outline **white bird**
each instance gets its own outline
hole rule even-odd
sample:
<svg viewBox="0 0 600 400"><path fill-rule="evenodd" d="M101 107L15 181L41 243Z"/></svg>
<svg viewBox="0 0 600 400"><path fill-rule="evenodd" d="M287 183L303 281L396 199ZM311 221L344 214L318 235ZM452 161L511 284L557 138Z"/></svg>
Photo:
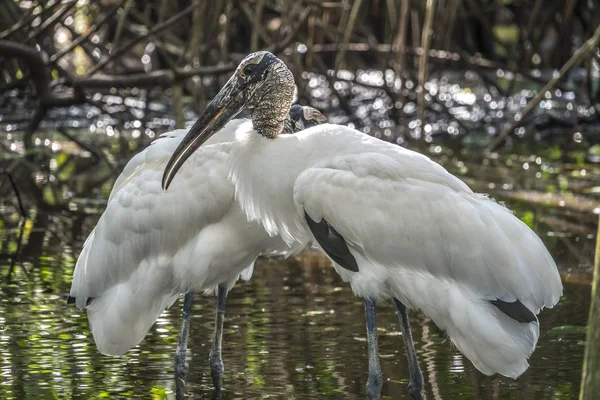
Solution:
<svg viewBox="0 0 600 400"><path fill-rule="evenodd" d="M290 254L300 249L289 246L277 236L270 237L257 221L249 221L234 198L234 187L229 181L229 141L233 140L235 131L245 120L234 120L226 125L212 143L193 155L167 193L161 189L161 178L166 162L188 131L180 130L166 133L129 161L113 187L106 209L86 241L75 268L69 302L75 302L77 307L86 308L93 337L100 352L107 355L122 355L141 341L163 311L172 305L181 293L188 293L184 302L184 316L175 365L177 378L184 378L187 372L185 357L193 292L218 293L217 321L210 362L215 388L220 390L223 367L221 357L221 337L226 296L240 276L246 280L250 278L255 260L261 254ZM285 129L291 133L326 120L318 111L309 107L293 106Z"/></svg>
<svg viewBox="0 0 600 400"><path fill-rule="evenodd" d="M249 219L259 221L270 235L280 235L289 245L306 244L314 238L333 262L336 270L365 301L369 349L369 376L367 388L368 397L379 397L382 379L377 352L374 304L375 300L394 299L401 320L409 365L409 392L414 399L422 399L423 380L412 341L405 306L422 312L448 333L451 340L479 371L488 375L496 373L515 378L528 368L528 358L534 350L539 336L538 314L542 308L555 306L562 292L562 284L554 261L537 235L506 208L486 196L475 193L465 184L426 156L377 139L350 128L328 124L311 128L294 135L281 134L283 121L292 101L293 76L285 64L268 52L257 52L246 57L176 150L166 167L162 182L165 189L188 157L243 108L251 109L252 121L239 126L231 146L231 175L236 195Z"/></svg>

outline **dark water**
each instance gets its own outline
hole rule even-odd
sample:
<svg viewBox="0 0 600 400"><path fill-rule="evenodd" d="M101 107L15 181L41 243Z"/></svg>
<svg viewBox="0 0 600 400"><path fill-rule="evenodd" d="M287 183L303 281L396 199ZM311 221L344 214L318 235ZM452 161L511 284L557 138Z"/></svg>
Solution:
<svg viewBox="0 0 600 400"><path fill-rule="evenodd" d="M100 163L89 165L89 159L64 156L64 150L51 158L58 166L36 172L32 177L42 189L41 198L34 198L25 173L17 180L29 217L24 225L21 253L17 255L20 220L15 198L3 176L0 192L0 399L174 398L173 358L177 340L181 306L179 302L164 314L141 345L119 359L103 356L95 348L84 313L66 304L73 267L84 241L102 212L115 175ZM558 306L541 314L541 337L527 372L516 381L497 376L483 377L452 345L433 323L420 314L411 314L415 341L425 378L427 399L576 399L578 395L588 310L597 206L598 166L563 162L541 152L542 160L539 164L536 157L513 154L499 160L483 160L444 148L439 152L435 147L425 150L480 192L489 192L506 203L523 220L538 232L558 263L566 288ZM322 257L309 252L296 259L284 261L259 261L252 281L236 285L229 296L224 336L225 399L275 398L306 399L363 399L367 375L366 331L362 304ZM215 299L196 297L190 340L191 359L187 389L194 398L212 398L212 387L208 359L213 327ZM407 368L396 316L391 305L378 305L378 319L381 359L384 375L383 398L407 399ZM18 259L11 283L6 283L7 272L14 259ZM591 171L581 178L583 170Z"/></svg>
<svg viewBox="0 0 600 400"><path fill-rule="evenodd" d="M27 225L29 240L25 245L23 257L30 272L28 278L19 268L14 284L3 284L0 305L0 399L104 398L144 398L161 399L174 397L173 358L177 340L181 303L177 303L162 316L142 344L121 358L105 357L96 350L84 313L65 302L76 254L97 216L70 223L62 215L38 215L36 219L45 223ZM238 284L230 293L226 315L223 356L225 366L225 399L271 398L319 399L324 398L362 399L367 377L366 334L362 303L321 256L309 252L295 259L284 261L259 261L251 282ZM590 286L586 284L566 284L564 296L556 308L541 313L541 337L527 372L516 381L497 376L484 377L457 351L431 321L419 314L412 314L413 333L425 378L428 399L575 399L578 393L585 336L583 328L587 319ZM192 354L187 389L197 398L211 398L212 388L208 359L214 318L215 299L196 296L189 346ZM379 305L378 316L381 360L384 374L383 398L407 399L407 369L396 316L392 305ZM12 232L0 231L0 238L10 237Z"/></svg>

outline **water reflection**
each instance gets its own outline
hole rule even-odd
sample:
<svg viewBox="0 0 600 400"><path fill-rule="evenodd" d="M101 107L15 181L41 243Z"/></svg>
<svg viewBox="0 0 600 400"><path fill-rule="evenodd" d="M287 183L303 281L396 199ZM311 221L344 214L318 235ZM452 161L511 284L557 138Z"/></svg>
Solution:
<svg viewBox="0 0 600 400"><path fill-rule="evenodd" d="M102 356L95 348L84 313L66 304L75 255L98 216L92 216L80 219L39 213L29 225L22 258L30 273L29 279L18 269L16 283L2 286L0 305L0 398L12 399L60 397L75 398L107 397L172 398L174 389L172 369L180 311L179 303L164 314L141 345L120 358ZM228 298L223 355L226 369L224 398L363 398L367 375L366 343L362 303L320 255L308 253L298 258L284 262L261 260L257 266L254 277L250 282L237 285ZM451 346L444 334L422 315L412 315L414 336L424 372L427 391L433 399L471 398L476 399L520 398L539 399L576 399L580 379L584 334L581 329L552 329L558 327L585 326L589 304L589 285L566 284L564 297L555 309L544 311L541 316L542 335L528 371L517 382L497 376L484 377ZM378 317L382 366L385 378L384 394L387 398L408 399L406 388L408 374L396 316L392 306L379 306ZM190 373L187 388L195 396L210 397L212 389L208 359L214 315L214 298L196 301L192 323ZM3 252L13 244L15 231L6 227L0 231ZM552 250L559 259L558 244ZM544 237L552 245L554 238Z"/></svg>
<svg viewBox="0 0 600 400"><path fill-rule="evenodd" d="M363 398L367 369L365 332L362 302L354 296L322 258L309 254L297 259L283 262L260 261L253 281L239 285L231 292L228 303L223 355L226 369L224 398ZM0 366L2 378L0 397L7 399L62 397L73 398L109 397L172 398L174 389L172 367L179 323L179 303L164 314L141 345L120 358L102 356L96 351L84 314L65 303L72 264L45 248L39 272L32 281L3 287L4 295L0 303ZM413 333L424 372L427 392L435 399L471 398L476 399L520 398L540 399L545 398L576 399L580 380L584 331L551 330L566 325L582 326L586 323L589 287L567 283L564 297L555 309L545 311L541 317L542 335L529 369L518 381L497 377L484 377L451 346L443 333L421 315L413 315ZM408 399L406 388L408 375L396 316L392 306L379 306L378 317L382 368L386 379L383 394L389 398ZM214 315L214 299L196 301L192 322L190 372L187 388L194 395L210 397L212 389L208 359Z"/></svg>

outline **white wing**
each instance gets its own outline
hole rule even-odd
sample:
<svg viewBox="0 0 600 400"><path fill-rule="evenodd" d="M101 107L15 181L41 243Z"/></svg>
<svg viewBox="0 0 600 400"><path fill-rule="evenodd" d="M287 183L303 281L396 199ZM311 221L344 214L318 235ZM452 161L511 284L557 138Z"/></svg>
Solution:
<svg viewBox="0 0 600 400"><path fill-rule="evenodd" d="M74 272L71 294L79 308L86 307L88 299L92 299L87 308L91 328L99 350L104 354L120 355L139 343L164 309L170 307L180 294L190 288L182 286L187 282L173 266L188 255L183 252L197 255L205 251L194 246L204 228L220 220L231 208L233 200L233 187L228 181L228 148L226 144L204 147L192 155L175 178L168 191L164 192L161 187L161 180L165 164L185 133L180 130L166 134L132 159L117 180L110 196L107 208L85 243ZM218 136L222 139L231 137L240 120L229 123ZM193 260L196 265L203 260Z"/></svg>
<svg viewBox="0 0 600 400"><path fill-rule="evenodd" d="M362 296L379 297L382 293L397 297L408 305L421 310L449 333L459 349L484 373L499 372L508 376L517 376L527 368L526 359L536 346L538 332L537 323L521 324L504 315L487 301L499 299L508 302L518 300L536 313L543 307L552 307L558 300L563 289L556 266L540 239L507 209L484 196L476 194L441 167L420 154L400 149L391 152L388 147L383 153L364 153L335 157L315 168L308 169L299 176L294 187L294 200L302 216L305 210L316 223L323 218L345 239L360 268L357 274L336 267L344 278L350 281L355 291Z"/></svg>
<svg viewBox="0 0 600 400"><path fill-rule="evenodd" d="M188 131L187 129L179 129L168 132L162 134L145 149L133 157L127 164L115 182L108 201L110 201L117 192L142 169L155 168L159 164L164 165L165 163L173 153ZM235 119L228 123L217 135L214 135L203 145L206 146L214 144L230 142L235 136L235 130L247 120L243 119Z"/></svg>

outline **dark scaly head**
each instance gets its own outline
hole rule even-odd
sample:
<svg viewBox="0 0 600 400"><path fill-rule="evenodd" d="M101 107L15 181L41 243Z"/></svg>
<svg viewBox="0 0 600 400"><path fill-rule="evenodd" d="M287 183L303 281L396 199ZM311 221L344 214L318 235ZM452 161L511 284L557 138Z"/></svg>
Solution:
<svg viewBox="0 0 600 400"><path fill-rule="evenodd" d="M184 138L169 160L163 175L162 186L165 191L178 170L194 151L244 109L250 109L254 129L263 136L269 138L276 138L282 131L292 103L295 84L292 73L283 62L268 51L259 51L251 54L244 58L232 76L206 108Z"/></svg>
<svg viewBox="0 0 600 400"><path fill-rule="evenodd" d="M294 133L327 122L326 117L316 109L309 106L303 106L296 104L291 107L289 114L289 117L285 120L284 125L283 133Z"/></svg>

